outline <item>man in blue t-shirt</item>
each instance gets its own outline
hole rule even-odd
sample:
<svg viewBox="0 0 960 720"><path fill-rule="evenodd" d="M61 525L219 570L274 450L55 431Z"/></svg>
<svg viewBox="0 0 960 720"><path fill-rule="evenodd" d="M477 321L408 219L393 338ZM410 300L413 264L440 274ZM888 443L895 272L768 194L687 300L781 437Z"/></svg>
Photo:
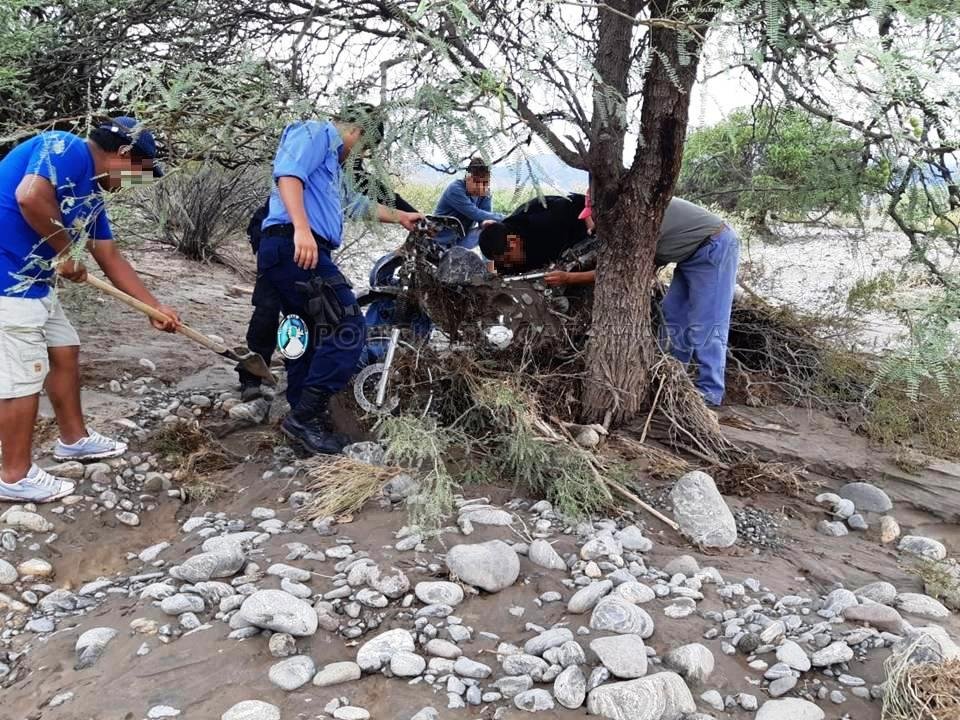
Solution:
<svg viewBox="0 0 960 720"><path fill-rule="evenodd" d="M350 285L332 259L331 252L342 244L344 215L358 216L372 214L381 222L398 223L411 231L422 215L371 203L364 196L346 191L342 165L378 143L384 129L373 106L357 104L332 122L302 121L289 124L282 134L273 167L274 185L258 251L258 281L280 297L284 314L298 316L307 322L308 342L300 355L285 354L287 370L287 396L291 409L281 426L285 435L311 453L339 453L348 440L333 431L328 408L329 399L345 386L356 369L365 341L364 319Z"/></svg>
<svg viewBox="0 0 960 720"><path fill-rule="evenodd" d="M174 332L180 321L175 311L157 301L114 245L101 193L118 189L125 179L160 172L154 164L157 146L151 133L140 128L134 118L120 117L98 127L85 139L63 131L44 132L17 146L0 163L0 339L0 440L4 462L0 474L0 502L48 502L72 493L75 484L45 472L32 462L32 434L38 410L40 389L45 389L54 409L60 433L53 455L58 460L89 460L116 457L126 452L126 445L85 427L80 400L79 339L52 291L57 275L80 283L87 275L81 259L86 248L115 286L163 312L169 319L164 322L151 321L156 328Z"/></svg>
<svg viewBox="0 0 960 720"><path fill-rule="evenodd" d="M449 184L442 195L434 211L435 215L456 217L463 225L465 236L459 243L453 230L444 230L435 235L435 242L447 248L455 243L469 249L475 248L479 241L480 225L486 221L498 221L502 219L502 214L493 212L490 191L490 169L480 157L473 157L468 165L465 177Z"/></svg>

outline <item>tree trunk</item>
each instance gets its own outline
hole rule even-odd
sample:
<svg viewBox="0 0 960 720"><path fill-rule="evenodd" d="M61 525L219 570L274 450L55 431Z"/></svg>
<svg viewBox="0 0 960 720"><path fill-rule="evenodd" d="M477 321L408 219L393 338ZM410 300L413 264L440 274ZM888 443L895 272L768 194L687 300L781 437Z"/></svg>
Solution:
<svg viewBox="0 0 960 720"><path fill-rule="evenodd" d="M600 422L608 415L616 424L631 419L647 402L651 368L656 355L656 342L651 330L650 303L656 245L664 212L672 196L680 167L688 120L689 93L695 79L701 43L714 12L707 10L698 14L696 33L681 36L673 29L656 26L651 29L650 44L653 58L645 76L638 148L631 169L622 171L623 133L615 122L608 130L608 135L620 135L620 156L614 156L616 143L595 131L590 160L594 214L600 241L591 334L587 349L587 376L581 401L586 419ZM614 13L601 13L596 64L600 78L616 87L622 71L621 62L629 63L630 47L619 47L623 34ZM662 0L651 3L651 18L673 18L679 1ZM609 87L595 92L595 123L597 116L597 95L610 93Z"/></svg>

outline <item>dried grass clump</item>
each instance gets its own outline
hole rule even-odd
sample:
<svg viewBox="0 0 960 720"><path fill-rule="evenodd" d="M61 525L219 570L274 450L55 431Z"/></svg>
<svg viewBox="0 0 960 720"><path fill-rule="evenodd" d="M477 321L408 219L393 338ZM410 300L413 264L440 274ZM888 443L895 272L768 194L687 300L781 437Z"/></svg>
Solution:
<svg viewBox="0 0 960 720"><path fill-rule="evenodd" d="M308 483L306 490L315 497L300 510L300 516L309 521L331 517L341 517L354 514L368 501L379 494L384 484L401 471L397 467L373 465L343 456L315 456L302 463Z"/></svg>
<svg viewBox="0 0 960 720"><path fill-rule="evenodd" d="M957 720L960 716L960 660L955 659L940 663L910 663L910 657L915 645L889 657L885 667L887 676L882 714L882 720Z"/></svg>
<svg viewBox="0 0 960 720"><path fill-rule="evenodd" d="M215 479L216 475L237 466L241 459L226 449L195 423L184 422L164 425L155 432L150 439L149 444L153 451L180 462L174 474L181 486L191 500L203 503L211 501L228 488L228 485Z"/></svg>

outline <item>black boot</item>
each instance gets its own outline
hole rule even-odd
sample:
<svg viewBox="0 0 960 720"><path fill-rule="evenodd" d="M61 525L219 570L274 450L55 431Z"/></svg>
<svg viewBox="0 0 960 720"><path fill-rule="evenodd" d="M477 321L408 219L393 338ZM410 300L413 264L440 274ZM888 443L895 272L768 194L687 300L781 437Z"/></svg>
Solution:
<svg viewBox="0 0 960 720"><path fill-rule="evenodd" d="M338 454L351 441L345 435L334 432L329 411L330 394L313 388L307 388L303 393L297 407L288 414L281 425L282 432L290 439L298 443L313 454Z"/></svg>

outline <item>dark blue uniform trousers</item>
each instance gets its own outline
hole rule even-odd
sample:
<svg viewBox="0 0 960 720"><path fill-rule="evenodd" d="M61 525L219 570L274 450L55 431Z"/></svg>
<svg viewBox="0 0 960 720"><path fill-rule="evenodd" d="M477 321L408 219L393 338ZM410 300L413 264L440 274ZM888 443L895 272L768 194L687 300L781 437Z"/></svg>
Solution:
<svg viewBox="0 0 960 720"><path fill-rule="evenodd" d="M288 387L285 395L292 409L296 407L305 388L314 388L332 395L344 388L356 371L365 340L365 321L357 306L356 298L348 285L343 284L336 288L336 296L342 308L356 308L352 315L344 316L337 325L320 327L324 337L318 337L316 324L319 319L311 318L307 312L308 295L297 285L318 277L336 281L344 277L332 259L329 248L320 244L317 267L307 271L294 264L294 240L288 236L264 236L258 254L258 276L267 287L279 297L283 313L299 315L307 323L310 333L307 350L300 358L293 360L285 359Z"/></svg>

